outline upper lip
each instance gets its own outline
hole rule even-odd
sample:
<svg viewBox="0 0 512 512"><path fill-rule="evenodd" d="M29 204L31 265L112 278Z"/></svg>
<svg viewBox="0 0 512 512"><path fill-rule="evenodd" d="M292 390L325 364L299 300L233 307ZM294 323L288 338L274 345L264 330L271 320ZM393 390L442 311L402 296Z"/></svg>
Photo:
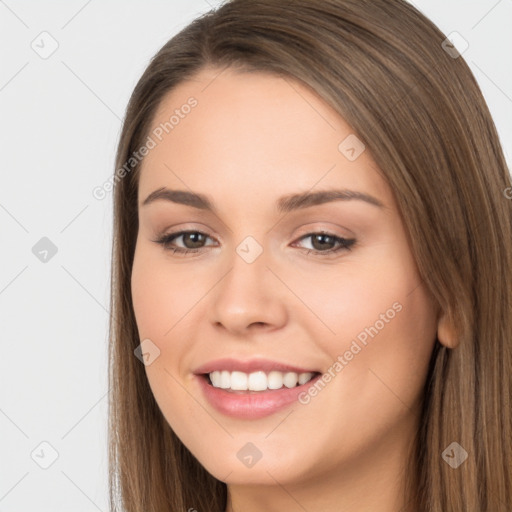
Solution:
<svg viewBox="0 0 512 512"><path fill-rule="evenodd" d="M193 373L197 375L206 374L216 371L226 370L227 371L238 371L246 373L250 373L261 370L267 372L273 371L302 373L307 373L309 372L316 373L318 370L307 369L288 364L261 358L244 361L231 358L224 358L208 362L195 369Z"/></svg>

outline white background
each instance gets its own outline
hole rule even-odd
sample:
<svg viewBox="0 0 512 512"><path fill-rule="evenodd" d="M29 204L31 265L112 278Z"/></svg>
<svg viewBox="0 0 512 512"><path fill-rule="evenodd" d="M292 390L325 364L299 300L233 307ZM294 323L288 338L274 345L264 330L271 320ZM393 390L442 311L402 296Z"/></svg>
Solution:
<svg viewBox="0 0 512 512"><path fill-rule="evenodd" d="M198 15L220 4L211 0L122 1L76 0L64 2L0 0L0 135L1 147L0 184L0 316L1 336L0 385L0 512L53 511L107 511L107 463L106 440L107 398L107 334L109 302L112 196L99 201L92 196L92 189L108 180L114 169L114 154L124 111L133 88L149 59L168 39ZM463 55L475 74L493 115L510 165L512 153L512 57L512 0L415 0L415 4L447 34L457 30L470 44ZM48 59L42 59L30 45L45 30L58 42L58 49ZM42 237L48 237L59 251L44 264L32 253L32 248ZM51 445L59 457L45 470L37 464L51 461L51 449L43 441Z"/></svg>

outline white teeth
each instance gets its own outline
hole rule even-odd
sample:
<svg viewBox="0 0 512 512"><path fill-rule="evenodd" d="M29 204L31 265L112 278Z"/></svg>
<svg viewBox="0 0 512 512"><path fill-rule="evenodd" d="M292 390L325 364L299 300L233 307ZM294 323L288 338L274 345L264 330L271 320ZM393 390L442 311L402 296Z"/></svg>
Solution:
<svg viewBox="0 0 512 512"><path fill-rule="evenodd" d="M219 384L221 388L226 389L230 387L230 372L228 371L223 371L221 372L220 373L220 382Z"/></svg>
<svg viewBox="0 0 512 512"><path fill-rule="evenodd" d="M298 377L298 381L299 385L303 385L304 384L310 380L313 374L311 373L300 373Z"/></svg>
<svg viewBox="0 0 512 512"><path fill-rule="evenodd" d="M272 371L267 374L263 371L257 371L249 374L238 371L230 372L225 370L221 371L214 371L208 374L214 387L237 391L251 390L249 391L264 391L268 389L275 390L283 387L292 388L306 383L314 377L314 372L309 372L297 374L296 372L289 372L285 373L278 371Z"/></svg>
<svg viewBox="0 0 512 512"><path fill-rule="evenodd" d="M265 372L261 371L258 371L253 373L249 374L247 387L249 390L256 391L267 390L267 378Z"/></svg>
<svg viewBox="0 0 512 512"><path fill-rule="evenodd" d="M267 385L269 389L278 389L282 388L284 383L283 384L284 377L282 372L276 371L271 371L268 375L267 379L268 383Z"/></svg>
<svg viewBox="0 0 512 512"><path fill-rule="evenodd" d="M293 372L289 372L284 375L283 382L286 387L291 388L296 386L298 382L298 374Z"/></svg>
<svg viewBox="0 0 512 512"><path fill-rule="evenodd" d="M235 371L231 373L230 388L234 390L247 390L248 378L247 374L246 374L242 372Z"/></svg>

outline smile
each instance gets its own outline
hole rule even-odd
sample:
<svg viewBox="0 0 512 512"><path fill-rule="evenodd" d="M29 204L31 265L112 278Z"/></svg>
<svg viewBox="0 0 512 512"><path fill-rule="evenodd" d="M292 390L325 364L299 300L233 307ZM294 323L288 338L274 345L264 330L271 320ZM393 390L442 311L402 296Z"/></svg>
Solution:
<svg viewBox="0 0 512 512"><path fill-rule="evenodd" d="M224 389L213 384L208 374L196 375L196 379L203 395L211 406L218 412L229 417L246 420L254 420L268 416L284 409L297 402L300 395L308 390L323 375L318 372L309 372L301 374L303 383L298 382L299 376L295 377L296 374L289 377L281 372L265 374L265 388L258 391L249 389L232 389L231 386L242 387L244 378L248 382L251 374L244 374L243 372L227 372L229 379L235 373L234 382L229 387ZM222 376L223 372L219 370L219 374L213 376L214 381L227 378ZM252 379L260 379L260 387L263 388L263 376L256 372L252 372L259 375ZM273 390L268 386L273 385L277 386L281 382L285 385ZM286 387L286 380L289 384L293 383L293 387ZM238 373L242 373L242 376L236 375Z"/></svg>
<svg viewBox="0 0 512 512"><path fill-rule="evenodd" d="M302 373L274 371L266 372L261 370L249 373L239 371L217 370L208 374L209 381L213 387L222 389L233 392L246 391L260 392L271 390L278 390L284 387L289 388L294 388L298 385L303 385L310 381L318 372L308 372Z"/></svg>

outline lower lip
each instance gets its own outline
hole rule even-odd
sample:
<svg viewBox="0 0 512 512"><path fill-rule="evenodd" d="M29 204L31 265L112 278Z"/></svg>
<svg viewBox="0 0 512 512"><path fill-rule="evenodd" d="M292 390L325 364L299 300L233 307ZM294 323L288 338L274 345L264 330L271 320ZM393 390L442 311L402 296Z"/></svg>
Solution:
<svg viewBox="0 0 512 512"><path fill-rule="evenodd" d="M273 414L298 401L298 396L304 392L320 378L321 373L305 384L291 388L284 387L278 390L273 390L253 392L249 391L240 391L232 392L219 388L213 387L204 375L196 375L199 381L199 384L206 398L215 409L225 415L237 418L246 419L258 419Z"/></svg>

